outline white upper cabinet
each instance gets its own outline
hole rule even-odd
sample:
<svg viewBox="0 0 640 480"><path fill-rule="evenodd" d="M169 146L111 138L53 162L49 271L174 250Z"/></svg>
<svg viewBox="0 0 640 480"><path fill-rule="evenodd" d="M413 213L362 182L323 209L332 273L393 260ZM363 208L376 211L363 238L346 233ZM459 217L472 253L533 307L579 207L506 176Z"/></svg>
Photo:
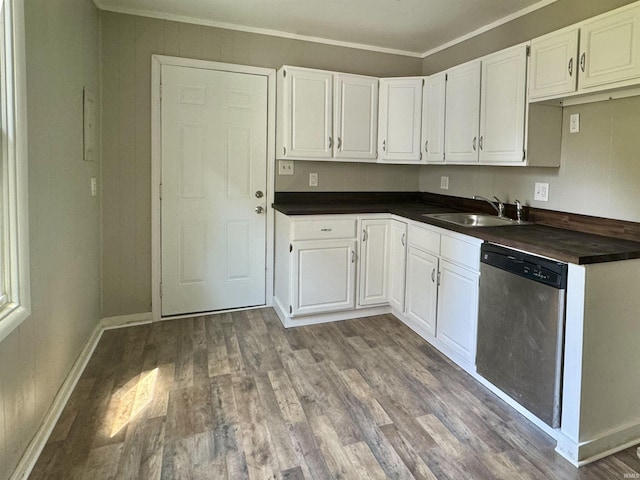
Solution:
<svg viewBox="0 0 640 480"><path fill-rule="evenodd" d="M531 44L531 54L529 84L529 96L531 100L570 93L575 91L577 86L578 66L578 48L579 28L571 28L533 40Z"/></svg>
<svg viewBox="0 0 640 480"><path fill-rule="evenodd" d="M483 164L515 164L524 162L525 121L526 117L527 46L523 44L488 56L482 59L482 74L480 102L480 131L478 143L479 151L479 161Z"/></svg>
<svg viewBox="0 0 640 480"><path fill-rule="evenodd" d="M376 161L377 112L378 96L378 78L344 74L318 70L285 66L278 71L277 158L304 160Z"/></svg>
<svg viewBox="0 0 640 480"><path fill-rule="evenodd" d="M481 62L477 60L447 70L445 128L445 153L447 163L478 163L478 143L479 125Z"/></svg>
<svg viewBox="0 0 640 480"><path fill-rule="evenodd" d="M341 74L335 74L335 84L334 135L334 157L342 159L363 159L376 160L378 104L378 78Z"/></svg>
<svg viewBox="0 0 640 480"><path fill-rule="evenodd" d="M314 70L289 67L282 69L281 74L283 96L282 114L279 119L282 139L282 145L278 150L279 158L320 159L330 159L332 155L332 137L333 75L329 72Z"/></svg>
<svg viewBox="0 0 640 480"><path fill-rule="evenodd" d="M426 163L442 164L445 160L445 107L446 85L446 73L444 72L426 77L423 93L422 140L423 157Z"/></svg>
<svg viewBox="0 0 640 480"><path fill-rule="evenodd" d="M640 3L636 2L577 24L562 30L532 40L529 98L533 101L546 100L581 95L589 102L589 94L637 85L640 81ZM581 101L573 100L573 104Z"/></svg>
<svg viewBox="0 0 640 480"><path fill-rule="evenodd" d="M385 163L421 163L421 126L423 77L408 77L406 78L392 78L380 79L378 138L379 161Z"/></svg>
<svg viewBox="0 0 640 480"><path fill-rule="evenodd" d="M579 66L580 70L579 81L579 89L585 89L640 77L640 4L632 7L609 13L585 22L581 25L580 53Z"/></svg>

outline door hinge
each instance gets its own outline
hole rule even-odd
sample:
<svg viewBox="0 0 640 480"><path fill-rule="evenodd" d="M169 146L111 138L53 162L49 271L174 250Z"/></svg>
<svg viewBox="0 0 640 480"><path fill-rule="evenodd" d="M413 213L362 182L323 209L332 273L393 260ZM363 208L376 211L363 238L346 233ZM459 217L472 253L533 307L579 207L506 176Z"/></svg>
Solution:
<svg viewBox="0 0 640 480"><path fill-rule="evenodd" d="M289 313L292 314L292 307L290 304L289 309Z"/></svg>
<svg viewBox="0 0 640 480"><path fill-rule="evenodd" d="M161 281L160 286L160 296L162 299L163 295L163 285Z"/></svg>
<svg viewBox="0 0 640 480"><path fill-rule="evenodd" d="M445 82L448 81L448 74L445 74Z"/></svg>
<svg viewBox="0 0 640 480"><path fill-rule="evenodd" d="M530 45L527 45L526 48L526 56L530 56L531 52L531 48Z"/></svg>
<svg viewBox="0 0 640 480"><path fill-rule="evenodd" d="M160 99L162 99L163 93L163 86L164 85L160 84L159 89L159 95Z"/></svg>
<svg viewBox="0 0 640 480"><path fill-rule="evenodd" d="M163 189L162 182L159 186L159 197L161 201L162 199L162 187Z"/></svg>
<svg viewBox="0 0 640 480"><path fill-rule="evenodd" d="M446 153L443 153L443 161L446 161Z"/></svg>
<svg viewBox="0 0 640 480"><path fill-rule="evenodd" d="M425 84L425 80L426 79L422 78L422 86L426 85Z"/></svg>
<svg viewBox="0 0 640 480"><path fill-rule="evenodd" d="M293 247L291 243L290 245L289 252L291 253L293 249Z"/></svg>

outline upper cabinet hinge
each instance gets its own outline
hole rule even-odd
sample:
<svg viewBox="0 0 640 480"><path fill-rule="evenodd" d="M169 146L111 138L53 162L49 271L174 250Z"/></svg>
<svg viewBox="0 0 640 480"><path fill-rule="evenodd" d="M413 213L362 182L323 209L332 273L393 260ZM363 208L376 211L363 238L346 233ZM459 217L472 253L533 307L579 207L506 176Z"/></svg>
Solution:
<svg viewBox="0 0 640 480"><path fill-rule="evenodd" d="M290 249L289 247L290 254L292 252L293 248L292 244L290 244Z"/></svg>
<svg viewBox="0 0 640 480"><path fill-rule="evenodd" d="M445 82L448 81L448 74L445 74Z"/></svg>
<svg viewBox="0 0 640 480"><path fill-rule="evenodd" d="M161 201L162 199L162 183L160 183L159 188L159 197Z"/></svg>
<svg viewBox="0 0 640 480"><path fill-rule="evenodd" d="M531 48L530 45L527 45L526 48L526 55L529 56L530 56L531 52Z"/></svg>
<svg viewBox="0 0 640 480"><path fill-rule="evenodd" d="M446 161L446 153L443 153L443 161Z"/></svg>
<svg viewBox="0 0 640 480"><path fill-rule="evenodd" d="M286 70L287 69L283 70L283 78L286 77Z"/></svg>
<svg viewBox="0 0 640 480"><path fill-rule="evenodd" d="M426 85L425 84L425 80L423 77L422 82L422 86Z"/></svg>
<svg viewBox="0 0 640 480"><path fill-rule="evenodd" d="M163 87L162 82L159 87L159 93L160 99L162 99L163 91Z"/></svg>

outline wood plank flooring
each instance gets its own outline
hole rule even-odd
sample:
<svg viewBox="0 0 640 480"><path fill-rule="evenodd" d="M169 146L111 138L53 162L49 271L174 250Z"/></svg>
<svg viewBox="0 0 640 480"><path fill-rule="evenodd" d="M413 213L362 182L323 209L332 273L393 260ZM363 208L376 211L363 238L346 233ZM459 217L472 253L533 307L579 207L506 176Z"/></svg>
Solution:
<svg viewBox="0 0 640 480"><path fill-rule="evenodd" d="M640 478L640 463L634 447L578 470L553 452L555 443L391 315L285 330L270 308L156 323L108 331L104 334L29 478L35 479L318 479L606 479Z"/></svg>

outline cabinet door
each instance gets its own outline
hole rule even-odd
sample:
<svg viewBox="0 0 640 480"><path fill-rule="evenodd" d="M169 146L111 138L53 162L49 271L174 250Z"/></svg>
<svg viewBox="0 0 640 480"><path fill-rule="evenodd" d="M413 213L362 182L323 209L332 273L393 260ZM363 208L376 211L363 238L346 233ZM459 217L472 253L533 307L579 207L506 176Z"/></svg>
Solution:
<svg viewBox="0 0 640 480"><path fill-rule="evenodd" d="M447 73L445 116L445 153L447 163L476 163L478 159L478 144L480 105L480 85L481 65L480 61L473 61L451 69Z"/></svg>
<svg viewBox="0 0 640 480"><path fill-rule="evenodd" d="M617 13L613 13L583 24L580 36L579 89L594 87L620 81L632 79L640 76L640 6L636 6Z"/></svg>
<svg viewBox="0 0 640 480"><path fill-rule="evenodd" d="M341 74L335 74L334 133L334 157L344 159L358 159L375 161L376 157L378 110L378 78Z"/></svg>
<svg viewBox="0 0 640 480"><path fill-rule="evenodd" d="M460 267L441 259L440 268L440 279L437 314L438 321L437 338L458 354L463 359L471 364L475 363L475 350L477 326L478 286L478 273Z"/></svg>
<svg viewBox="0 0 640 480"><path fill-rule="evenodd" d="M409 246L407 253L406 290L405 315L423 326L426 332L432 335L436 334L437 277L438 269L438 257Z"/></svg>
<svg viewBox="0 0 640 480"><path fill-rule="evenodd" d="M520 45L489 56L482 60L482 75L480 104L481 106L479 148L479 163L491 163L495 164L524 162L524 143L526 100L526 76L527 58L526 45Z"/></svg>
<svg viewBox="0 0 640 480"><path fill-rule="evenodd" d="M443 163L445 160L444 150L445 132L445 106L446 84L446 76L445 72L427 77L423 92L422 145L425 163Z"/></svg>
<svg viewBox="0 0 640 480"><path fill-rule="evenodd" d="M552 34L533 40L531 44L531 56L529 82L529 96L531 100L574 92L577 88L578 66L578 42L579 28L574 28L569 30Z"/></svg>
<svg viewBox="0 0 640 480"><path fill-rule="evenodd" d="M389 252L389 303L395 311L404 312L406 260L406 252L407 224L396 220L392 220L391 224Z"/></svg>
<svg viewBox="0 0 640 480"><path fill-rule="evenodd" d="M360 242L359 306L378 305L388 303L389 251L390 221L386 219L375 220L362 220L361 224L362 228Z"/></svg>
<svg viewBox="0 0 640 480"><path fill-rule="evenodd" d="M331 312L354 309L355 305L355 262L356 240L345 240L303 241L293 243L291 272L292 272L291 292L292 304L292 316Z"/></svg>
<svg viewBox="0 0 640 480"><path fill-rule="evenodd" d="M421 125L422 91L423 81L422 77L412 77L410 78L402 78L380 79L379 128L378 149L380 162L392 163L420 163L421 157Z"/></svg>
<svg viewBox="0 0 640 480"><path fill-rule="evenodd" d="M284 147L287 151L281 158L320 159L327 159L332 157L332 109L333 99L332 88L333 76L330 72L318 71L288 67L284 71L284 83L285 107L281 121L281 125L284 131Z"/></svg>

